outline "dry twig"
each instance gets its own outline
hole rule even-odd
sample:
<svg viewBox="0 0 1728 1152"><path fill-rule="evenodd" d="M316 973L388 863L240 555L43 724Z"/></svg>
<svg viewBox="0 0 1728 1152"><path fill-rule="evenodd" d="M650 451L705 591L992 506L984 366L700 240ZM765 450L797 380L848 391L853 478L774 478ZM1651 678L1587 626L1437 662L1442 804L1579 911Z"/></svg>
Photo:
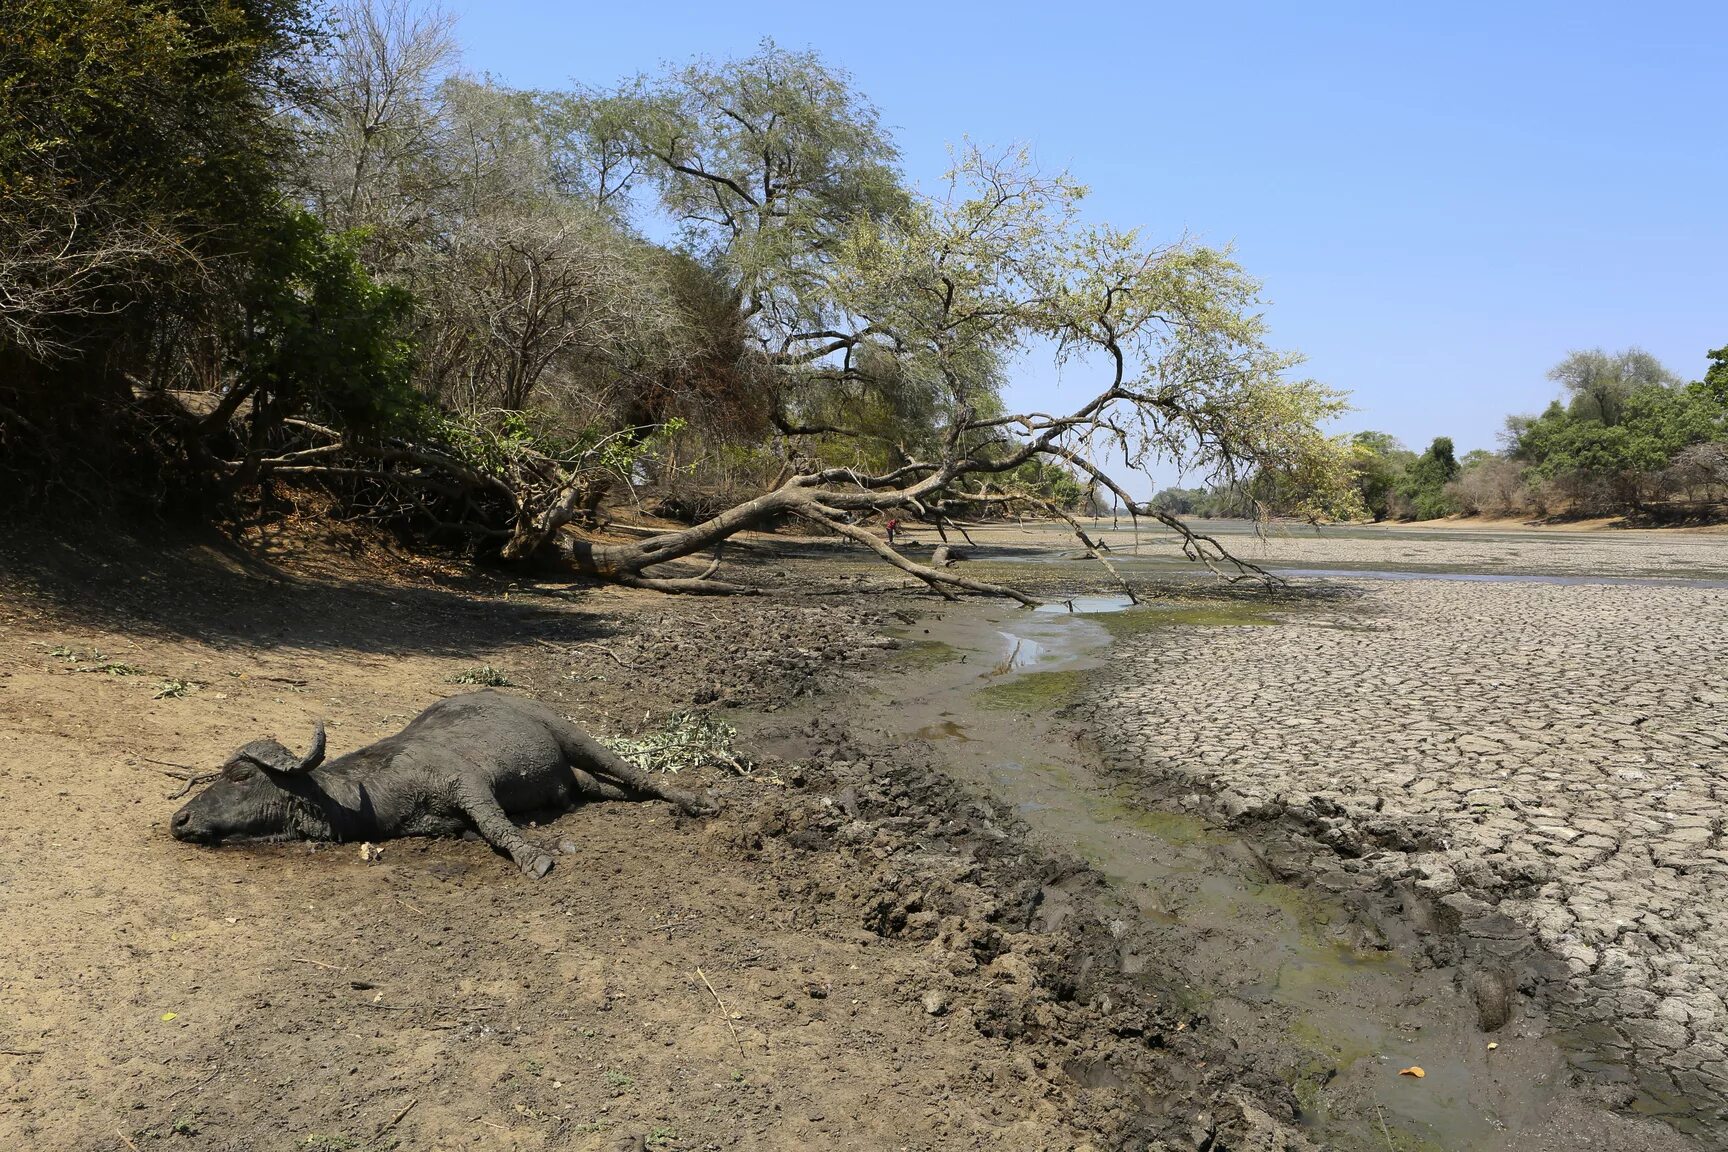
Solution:
<svg viewBox="0 0 1728 1152"><path fill-rule="evenodd" d="M695 971L713 997L731 1033L740 1054L741 1059L748 1060L736 1028L729 1014L717 992L699 965Z"/></svg>
<svg viewBox="0 0 1728 1152"><path fill-rule="evenodd" d="M290 957L292 961L305 963L329 970L340 971L345 970L344 966L331 964L308 958L298 957Z"/></svg>
<svg viewBox="0 0 1728 1152"><path fill-rule="evenodd" d="M625 661L611 650L600 644L588 642L570 642L566 645L556 643L539 638L535 638L535 642L556 651L569 655L569 648L589 648L597 650L612 660L621 667L627 669L632 669L637 666Z"/></svg>
<svg viewBox="0 0 1728 1152"><path fill-rule="evenodd" d="M1380 1105L1376 1103L1376 1112L1383 1135L1386 1141L1389 1152L1397 1152L1384 1119L1383 1111Z"/></svg>
<svg viewBox="0 0 1728 1152"><path fill-rule="evenodd" d="M381 1136L397 1125L417 1103L417 1098L412 1098L387 1121L379 1126L374 1135L374 1139Z"/></svg>

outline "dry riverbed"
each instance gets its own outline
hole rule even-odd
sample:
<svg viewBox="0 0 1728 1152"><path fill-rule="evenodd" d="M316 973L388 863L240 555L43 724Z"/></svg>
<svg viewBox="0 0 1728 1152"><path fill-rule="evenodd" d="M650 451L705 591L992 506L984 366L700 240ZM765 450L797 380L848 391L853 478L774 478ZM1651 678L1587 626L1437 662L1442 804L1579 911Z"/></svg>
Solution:
<svg viewBox="0 0 1728 1152"><path fill-rule="evenodd" d="M1728 538L1718 534L1603 533L1567 536L1530 532L1498 535L1502 563L1571 576L1567 581L1338 577L1297 582L1353 596L1334 610L1266 613L1183 628L1120 628L1106 680L1080 711L1116 771L1192 809L1294 835L1283 869L1339 893L1374 897L1417 928L1430 958L1457 966L1486 1026L1518 1033L1520 1013L1547 1013L1546 1025L1579 1064L1622 1084L1620 1100L1720 1146L1728 1123L1728 935L1721 918L1728 899ZM1479 574L1484 538L1440 533L1330 538L1324 559L1350 570L1413 556L1440 568ZM1312 537L1257 545L1270 565L1317 558ZM1652 571L1683 572L1685 580L1650 580Z"/></svg>
<svg viewBox="0 0 1728 1152"><path fill-rule="evenodd" d="M1417 925L1388 897L1450 869L1458 888L1430 892L1433 908L1466 893L1527 930L1501 963L1531 992L1570 987L1540 931L1540 888L1487 889L1443 847L1405 853L1355 836L1356 778L1329 770L1338 824L1251 796L1255 737L1329 705L1292 684L1223 708L1185 693L1225 690L1205 669L1248 667L1277 635L1308 638L1274 662L1325 672L1330 638L1394 636L1410 591L1322 596L1245 614L1301 622L1242 628L1240 604L1188 604L1158 621L1025 613L994 604L946 607L845 551L757 541L734 561L768 596L722 602L473 580L350 540L254 550L24 542L0 563L0 813L0 1139L29 1148L908 1148L1602 1148L1690 1147L1674 1130L1603 1110L1599 1078L1577 1078L1547 1021L1560 997L1519 995L1511 1025L1482 1034L1469 980L1486 963L1456 923ZM328 717L334 753L384 734L485 667L603 734L634 733L674 710L700 708L737 724L752 772L703 771L726 808L714 820L677 820L661 805L594 804L530 833L571 848L544 882L527 881L477 842L393 842L371 863L348 847L195 851L165 836L176 772L211 766L235 744L270 731L297 743L313 717ZM1088 568L1024 563L999 547L977 564L1058 592L1096 584ZM1442 692L1410 707L1444 726L1459 710ZM1591 1051L1611 1080L1642 1044ZM1421 828L1426 801L1378 813ZM781 577L791 563L821 575L815 589ZM1290 781L1304 746L1284 744Z"/></svg>

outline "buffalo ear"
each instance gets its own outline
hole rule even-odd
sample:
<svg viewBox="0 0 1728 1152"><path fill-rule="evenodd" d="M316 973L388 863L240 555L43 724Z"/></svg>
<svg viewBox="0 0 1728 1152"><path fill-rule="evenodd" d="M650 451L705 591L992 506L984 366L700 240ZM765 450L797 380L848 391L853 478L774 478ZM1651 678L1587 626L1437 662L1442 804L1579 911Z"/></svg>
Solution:
<svg viewBox="0 0 1728 1152"><path fill-rule="evenodd" d="M272 738L263 738L249 743L237 751L230 760L248 762L271 772L292 773L298 769L299 759L287 748Z"/></svg>
<svg viewBox="0 0 1728 1152"><path fill-rule="evenodd" d="M246 762L272 772L285 775L307 772L318 766L324 759L326 744L325 725L320 721L316 723L311 746L306 756L302 758L273 738L264 738L245 745L231 757L230 763Z"/></svg>

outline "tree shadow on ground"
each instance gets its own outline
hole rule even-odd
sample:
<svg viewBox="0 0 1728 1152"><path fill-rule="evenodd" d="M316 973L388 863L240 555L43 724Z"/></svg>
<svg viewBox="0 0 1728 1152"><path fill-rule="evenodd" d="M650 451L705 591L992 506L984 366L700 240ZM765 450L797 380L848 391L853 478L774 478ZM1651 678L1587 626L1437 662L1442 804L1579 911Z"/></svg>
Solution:
<svg viewBox="0 0 1728 1152"><path fill-rule="evenodd" d="M298 548L279 538L263 549L246 547L216 533L161 531L146 539L113 532L17 530L0 539L0 616L149 638L192 640L213 646L276 647L388 654L416 653L455 656L531 638L568 643L601 639L616 632L607 618L616 611L583 605L593 590L513 581L504 575L405 562L405 558L302 540Z"/></svg>

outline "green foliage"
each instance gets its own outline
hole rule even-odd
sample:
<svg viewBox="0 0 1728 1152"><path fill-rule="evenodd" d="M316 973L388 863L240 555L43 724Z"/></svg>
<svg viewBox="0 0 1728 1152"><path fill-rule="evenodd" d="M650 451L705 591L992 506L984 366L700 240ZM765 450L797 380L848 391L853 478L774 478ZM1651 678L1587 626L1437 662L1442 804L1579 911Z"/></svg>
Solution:
<svg viewBox="0 0 1728 1152"><path fill-rule="evenodd" d="M1149 502L1151 506L1159 510L1178 516L1204 515L1209 495L1208 490L1199 488L1187 489L1177 486L1171 486L1156 492Z"/></svg>
<svg viewBox="0 0 1728 1152"><path fill-rule="evenodd" d="M1653 387L1673 387L1680 382L1653 357L1637 347L1611 355L1600 349L1573 352L1549 372L1549 378L1562 384L1572 396L1567 413L1575 420L1615 427L1625 419L1627 401L1635 393Z"/></svg>
<svg viewBox="0 0 1728 1152"><path fill-rule="evenodd" d="M506 673L490 665L484 665L468 669L447 678L446 683L469 686L498 687L514 687L514 682L509 679Z"/></svg>
<svg viewBox="0 0 1728 1152"><path fill-rule="evenodd" d="M655 729L634 738L620 738L609 741L610 747L622 757L644 770L673 773L710 766L722 767L740 774L748 774L751 765L734 749L736 730L730 725L700 713L678 713L668 717Z"/></svg>
<svg viewBox="0 0 1728 1152"><path fill-rule="evenodd" d="M164 678L152 696L152 699L173 699L185 697L194 686L193 682L177 678Z"/></svg>
<svg viewBox="0 0 1728 1152"><path fill-rule="evenodd" d="M1074 511L1081 508L1088 494L1088 488L1080 482L1069 468L1042 459L1034 458L1023 463L1003 477L1002 485L1010 491L1023 492L1032 497L1046 501L1065 511Z"/></svg>
<svg viewBox="0 0 1728 1152"><path fill-rule="evenodd" d="M414 347L407 334L413 300L403 288L378 283L361 267L352 238L330 235L316 218L301 210L278 214L259 245L253 273L243 297L243 330L238 340L238 381L285 407L308 411L343 429L365 435L408 429L419 421L422 406L412 384Z"/></svg>
<svg viewBox="0 0 1728 1152"><path fill-rule="evenodd" d="M827 64L813 51L789 51L766 39L753 56L725 61L703 59L653 78L639 77L605 102L592 122L604 136L616 135L640 161L659 190L665 209L685 225L692 248L716 252L735 279L752 312L778 323L821 319L826 309L817 288L825 241L861 218L881 218L899 209L906 199L892 143L880 125L876 111L857 91L847 74Z"/></svg>
<svg viewBox="0 0 1728 1152"><path fill-rule="evenodd" d="M11 0L0 36L0 244L27 257L5 273L24 276L36 317L7 316L12 336L36 354L51 350L75 356L123 332L138 332L161 308L195 315L223 302L222 275L245 260L276 193L276 172L286 141L273 115L286 58L310 40L313 26L300 0L223 0L135 3L124 0ZM55 269L73 280L72 290L44 303Z"/></svg>
<svg viewBox="0 0 1728 1152"><path fill-rule="evenodd" d="M1601 353L1574 354L1554 372L1574 393L1570 403L1555 402L1538 417L1514 417L1508 423L1511 457L1527 466L1534 477L1561 485L1577 503L1602 509L1638 503L1652 476L1669 467L1688 447L1728 438L1728 399L1721 388L1723 361L1712 354L1713 364L1704 381L1684 386L1644 354L1633 351L1610 358Z"/></svg>
<svg viewBox="0 0 1728 1152"><path fill-rule="evenodd" d="M1447 437L1437 437L1423 454L1408 464L1399 483L1399 491L1410 502L1411 514L1418 520L1432 519L1452 514L1458 509L1445 488L1456 478L1460 470L1452 440Z"/></svg>
<svg viewBox="0 0 1728 1152"><path fill-rule="evenodd" d="M1351 467L1357 492L1364 508L1375 522L1403 515L1409 508L1403 489L1405 474L1417 457L1388 433L1365 430L1353 436L1351 442L1353 452Z"/></svg>
<svg viewBox="0 0 1728 1152"><path fill-rule="evenodd" d="M1700 383L1702 388L1721 406L1728 408L1728 346L1708 352L1710 365Z"/></svg>

